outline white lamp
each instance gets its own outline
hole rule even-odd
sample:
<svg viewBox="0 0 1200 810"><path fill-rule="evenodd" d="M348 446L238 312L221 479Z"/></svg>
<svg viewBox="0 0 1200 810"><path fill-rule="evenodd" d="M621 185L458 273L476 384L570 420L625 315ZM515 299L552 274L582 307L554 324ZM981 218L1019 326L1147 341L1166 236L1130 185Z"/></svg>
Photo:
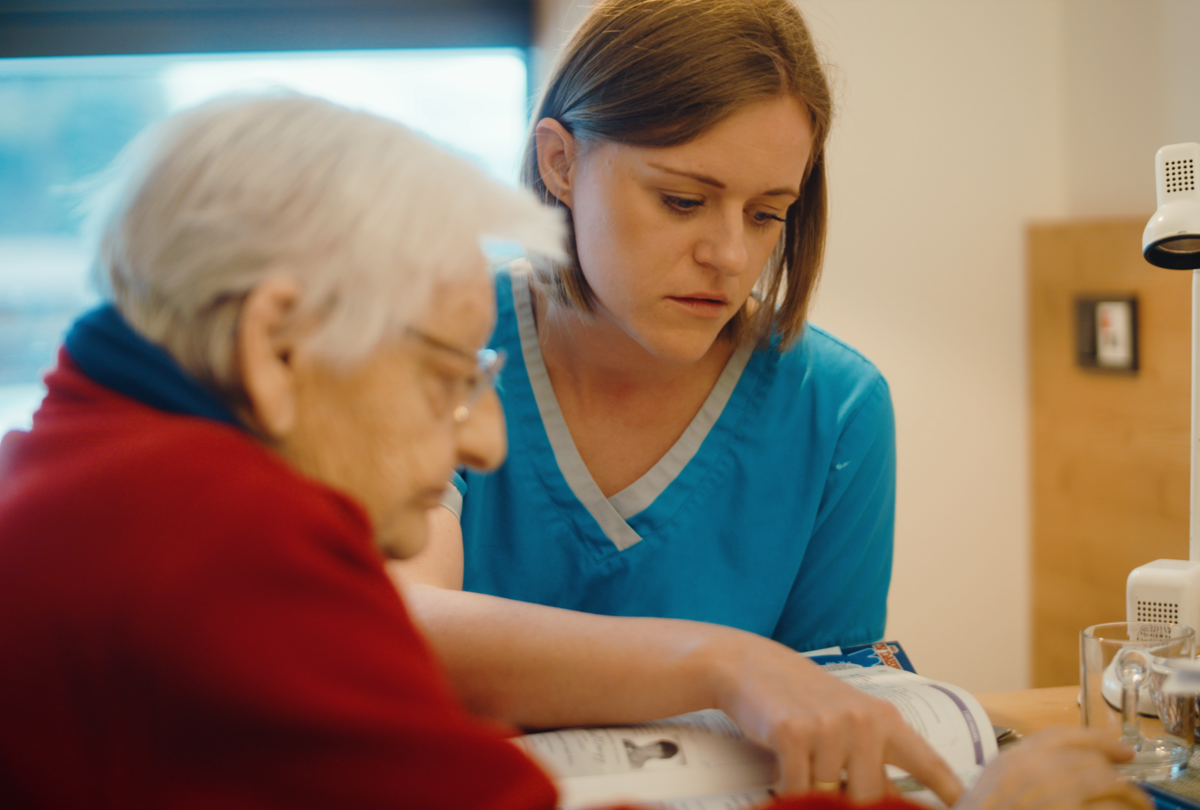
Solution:
<svg viewBox="0 0 1200 810"><path fill-rule="evenodd" d="M1200 445L1200 296L1200 187L1196 184L1200 170L1200 143L1185 143L1161 147L1155 156L1157 210L1146 226L1143 237L1143 253L1146 260L1159 267L1192 271L1191 469L1190 488L1189 560L1157 560L1134 569L1127 580L1127 620L1132 621L1162 621L1186 624L1200 631Z"/></svg>
<svg viewBox="0 0 1200 810"><path fill-rule="evenodd" d="M1186 143L1161 147L1156 154L1155 163L1156 174L1157 210L1146 226L1143 236L1143 253L1147 261L1157 266L1170 269L1195 270L1200 268L1200 191L1197 187L1197 173L1200 169L1200 144Z"/></svg>

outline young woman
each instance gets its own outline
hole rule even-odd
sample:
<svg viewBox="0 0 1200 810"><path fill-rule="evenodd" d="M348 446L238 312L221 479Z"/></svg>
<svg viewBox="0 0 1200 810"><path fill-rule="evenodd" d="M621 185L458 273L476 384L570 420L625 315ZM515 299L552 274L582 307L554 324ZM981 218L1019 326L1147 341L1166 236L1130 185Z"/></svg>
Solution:
<svg viewBox="0 0 1200 810"><path fill-rule="evenodd" d="M509 354L501 394L509 424L510 460L493 476L464 472L460 520L449 510L435 510L432 545L403 572L415 612L475 708L527 726L644 719L713 704L729 710L751 735L777 747L787 776L801 786L836 784L845 770L854 796L867 799L883 791L882 763L901 761L950 795L956 790L944 767L895 715L825 677L790 651L873 641L883 634L891 564L895 461L891 404L886 383L866 358L804 320L821 263L826 215L824 146L833 113L829 89L805 22L789 0L614 0L597 4L564 49L537 110L523 169L526 184L565 214L571 226L570 260L498 275L498 323L490 346Z"/></svg>

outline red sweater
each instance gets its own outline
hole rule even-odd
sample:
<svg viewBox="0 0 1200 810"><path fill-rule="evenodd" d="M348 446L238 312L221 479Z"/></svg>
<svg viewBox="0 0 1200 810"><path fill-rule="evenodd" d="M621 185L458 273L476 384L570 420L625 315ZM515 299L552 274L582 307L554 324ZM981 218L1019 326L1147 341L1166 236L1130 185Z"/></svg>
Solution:
<svg viewBox="0 0 1200 810"><path fill-rule="evenodd" d="M213 421L158 411L93 383L65 355L47 381L49 392L29 433L10 432L0 444L0 806L50 808L446 808L484 810L552 808L555 792L546 777L493 729L476 722L461 709L386 575L364 512L349 498L299 475L245 433ZM796 808L838 807L837 798L785 803Z"/></svg>

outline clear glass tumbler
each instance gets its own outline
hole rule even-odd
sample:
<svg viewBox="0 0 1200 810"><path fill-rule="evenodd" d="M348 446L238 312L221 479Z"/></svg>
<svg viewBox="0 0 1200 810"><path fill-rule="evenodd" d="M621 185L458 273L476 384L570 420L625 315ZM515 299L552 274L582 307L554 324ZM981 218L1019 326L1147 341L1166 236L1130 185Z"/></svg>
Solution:
<svg viewBox="0 0 1200 810"><path fill-rule="evenodd" d="M1156 780L1174 776L1186 767L1192 748L1194 718L1189 703L1185 717L1179 717L1180 709L1173 703L1190 700L1169 698L1157 693L1171 659L1193 658L1195 651L1195 630L1184 625L1148 622L1117 622L1087 627L1081 634L1082 725L1112 730L1113 734L1135 749L1136 755L1130 762L1118 766L1119 770L1134 778ZM1139 717L1139 697L1142 706L1161 715L1169 730L1151 734L1143 733Z"/></svg>

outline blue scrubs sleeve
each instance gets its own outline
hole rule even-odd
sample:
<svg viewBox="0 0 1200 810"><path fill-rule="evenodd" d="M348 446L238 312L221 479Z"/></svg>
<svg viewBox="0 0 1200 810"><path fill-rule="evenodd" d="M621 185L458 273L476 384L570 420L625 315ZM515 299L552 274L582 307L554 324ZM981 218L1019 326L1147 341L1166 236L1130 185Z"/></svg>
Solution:
<svg viewBox="0 0 1200 810"><path fill-rule="evenodd" d="M799 650L873 642L881 639L885 630L888 591L892 568L896 478L895 424L890 392L881 376L855 412L848 417L832 458L810 542L796 580L786 601L773 638Z"/></svg>

